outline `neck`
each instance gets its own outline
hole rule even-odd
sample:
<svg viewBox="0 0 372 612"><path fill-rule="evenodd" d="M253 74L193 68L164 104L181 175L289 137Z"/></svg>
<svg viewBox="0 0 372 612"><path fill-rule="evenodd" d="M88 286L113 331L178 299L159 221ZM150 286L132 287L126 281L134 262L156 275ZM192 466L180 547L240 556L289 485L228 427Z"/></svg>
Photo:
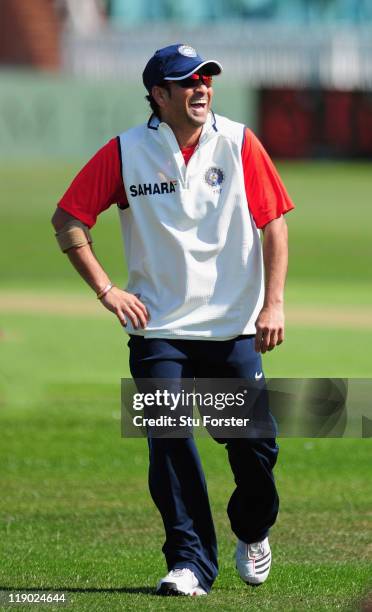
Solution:
<svg viewBox="0 0 372 612"><path fill-rule="evenodd" d="M180 148L191 147L197 145L202 131L202 127L195 128L191 131L192 130L185 130L175 127L170 126L174 132L175 136Z"/></svg>
<svg viewBox="0 0 372 612"><path fill-rule="evenodd" d="M186 125L182 126L178 125L174 125L172 121L166 120L165 118L160 120L168 124L168 125L172 130L175 136L179 146L181 148L196 146L198 142L202 132L203 126L194 126Z"/></svg>

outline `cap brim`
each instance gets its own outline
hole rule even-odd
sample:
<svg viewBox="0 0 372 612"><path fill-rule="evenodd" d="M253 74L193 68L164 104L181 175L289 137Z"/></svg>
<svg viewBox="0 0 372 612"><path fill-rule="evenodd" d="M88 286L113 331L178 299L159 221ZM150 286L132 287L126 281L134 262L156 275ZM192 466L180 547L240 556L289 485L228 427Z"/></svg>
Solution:
<svg viewBox="0 0 372 612"><path fill-rule="evenodd" d="M182 80L188 77L197 72L202 68L208 67L208 70L204 70L208 76L215 76L220 74L223 70L221 64L215 60L208 60L201 63L195 67L190 71L186 73L181 76L175 76L177 77L169 76L164 78L164 80L171 80L173 81Z"/></svg>

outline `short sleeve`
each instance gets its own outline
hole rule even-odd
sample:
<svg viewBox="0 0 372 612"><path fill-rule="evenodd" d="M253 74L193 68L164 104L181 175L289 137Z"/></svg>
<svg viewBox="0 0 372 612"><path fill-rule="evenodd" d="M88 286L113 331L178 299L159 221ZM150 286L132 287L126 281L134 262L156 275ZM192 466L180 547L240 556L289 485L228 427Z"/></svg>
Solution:
<svg viewBox="0 0 372 612"><path fill-rule="evenodd" d="M246 128L244 138L242 149L242 160L246 193L249 209L258 228L262 228L268 223L293 209L294 205L286 190L282 181L271 159L261 143L251 130Z"/></svg>
<svg viewBox="0 0 372 612"><path fill-rule="evenodd" d="M128 203L122 177L120 146L119 138L113 138L96 153L77 175L59 202L58 206L91 228L96 222L97 216L116 202L122 208L126 207Z"/></svg>

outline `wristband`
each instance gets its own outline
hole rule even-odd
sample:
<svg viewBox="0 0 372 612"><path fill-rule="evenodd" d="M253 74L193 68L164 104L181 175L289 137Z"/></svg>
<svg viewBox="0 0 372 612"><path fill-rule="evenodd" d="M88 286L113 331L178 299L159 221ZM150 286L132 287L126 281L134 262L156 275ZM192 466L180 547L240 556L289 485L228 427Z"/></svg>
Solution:
<svg viewBox="0 0 372 612"><path fill-rule="evenodd" d="M101 300L114 286L112 283L110 283L104 287L97 295L97 299Z"/></svg>

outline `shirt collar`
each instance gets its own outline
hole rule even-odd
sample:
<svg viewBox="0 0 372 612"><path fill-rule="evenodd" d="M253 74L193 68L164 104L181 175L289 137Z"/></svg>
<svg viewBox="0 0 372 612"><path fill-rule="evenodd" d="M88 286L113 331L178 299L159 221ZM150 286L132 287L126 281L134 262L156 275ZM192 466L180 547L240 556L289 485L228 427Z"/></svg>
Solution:
<svg viewBox="0 0 372 612"><path fill-rule="evenodd" d="M212 130L216 132L218 131L216 117L212 110L208 114L207 122L204 124L200 140L204 139L204 136ZM147 123L147 127L152 130L157 130L162 123L158 117L153 113L150 117Z"/></svg>

